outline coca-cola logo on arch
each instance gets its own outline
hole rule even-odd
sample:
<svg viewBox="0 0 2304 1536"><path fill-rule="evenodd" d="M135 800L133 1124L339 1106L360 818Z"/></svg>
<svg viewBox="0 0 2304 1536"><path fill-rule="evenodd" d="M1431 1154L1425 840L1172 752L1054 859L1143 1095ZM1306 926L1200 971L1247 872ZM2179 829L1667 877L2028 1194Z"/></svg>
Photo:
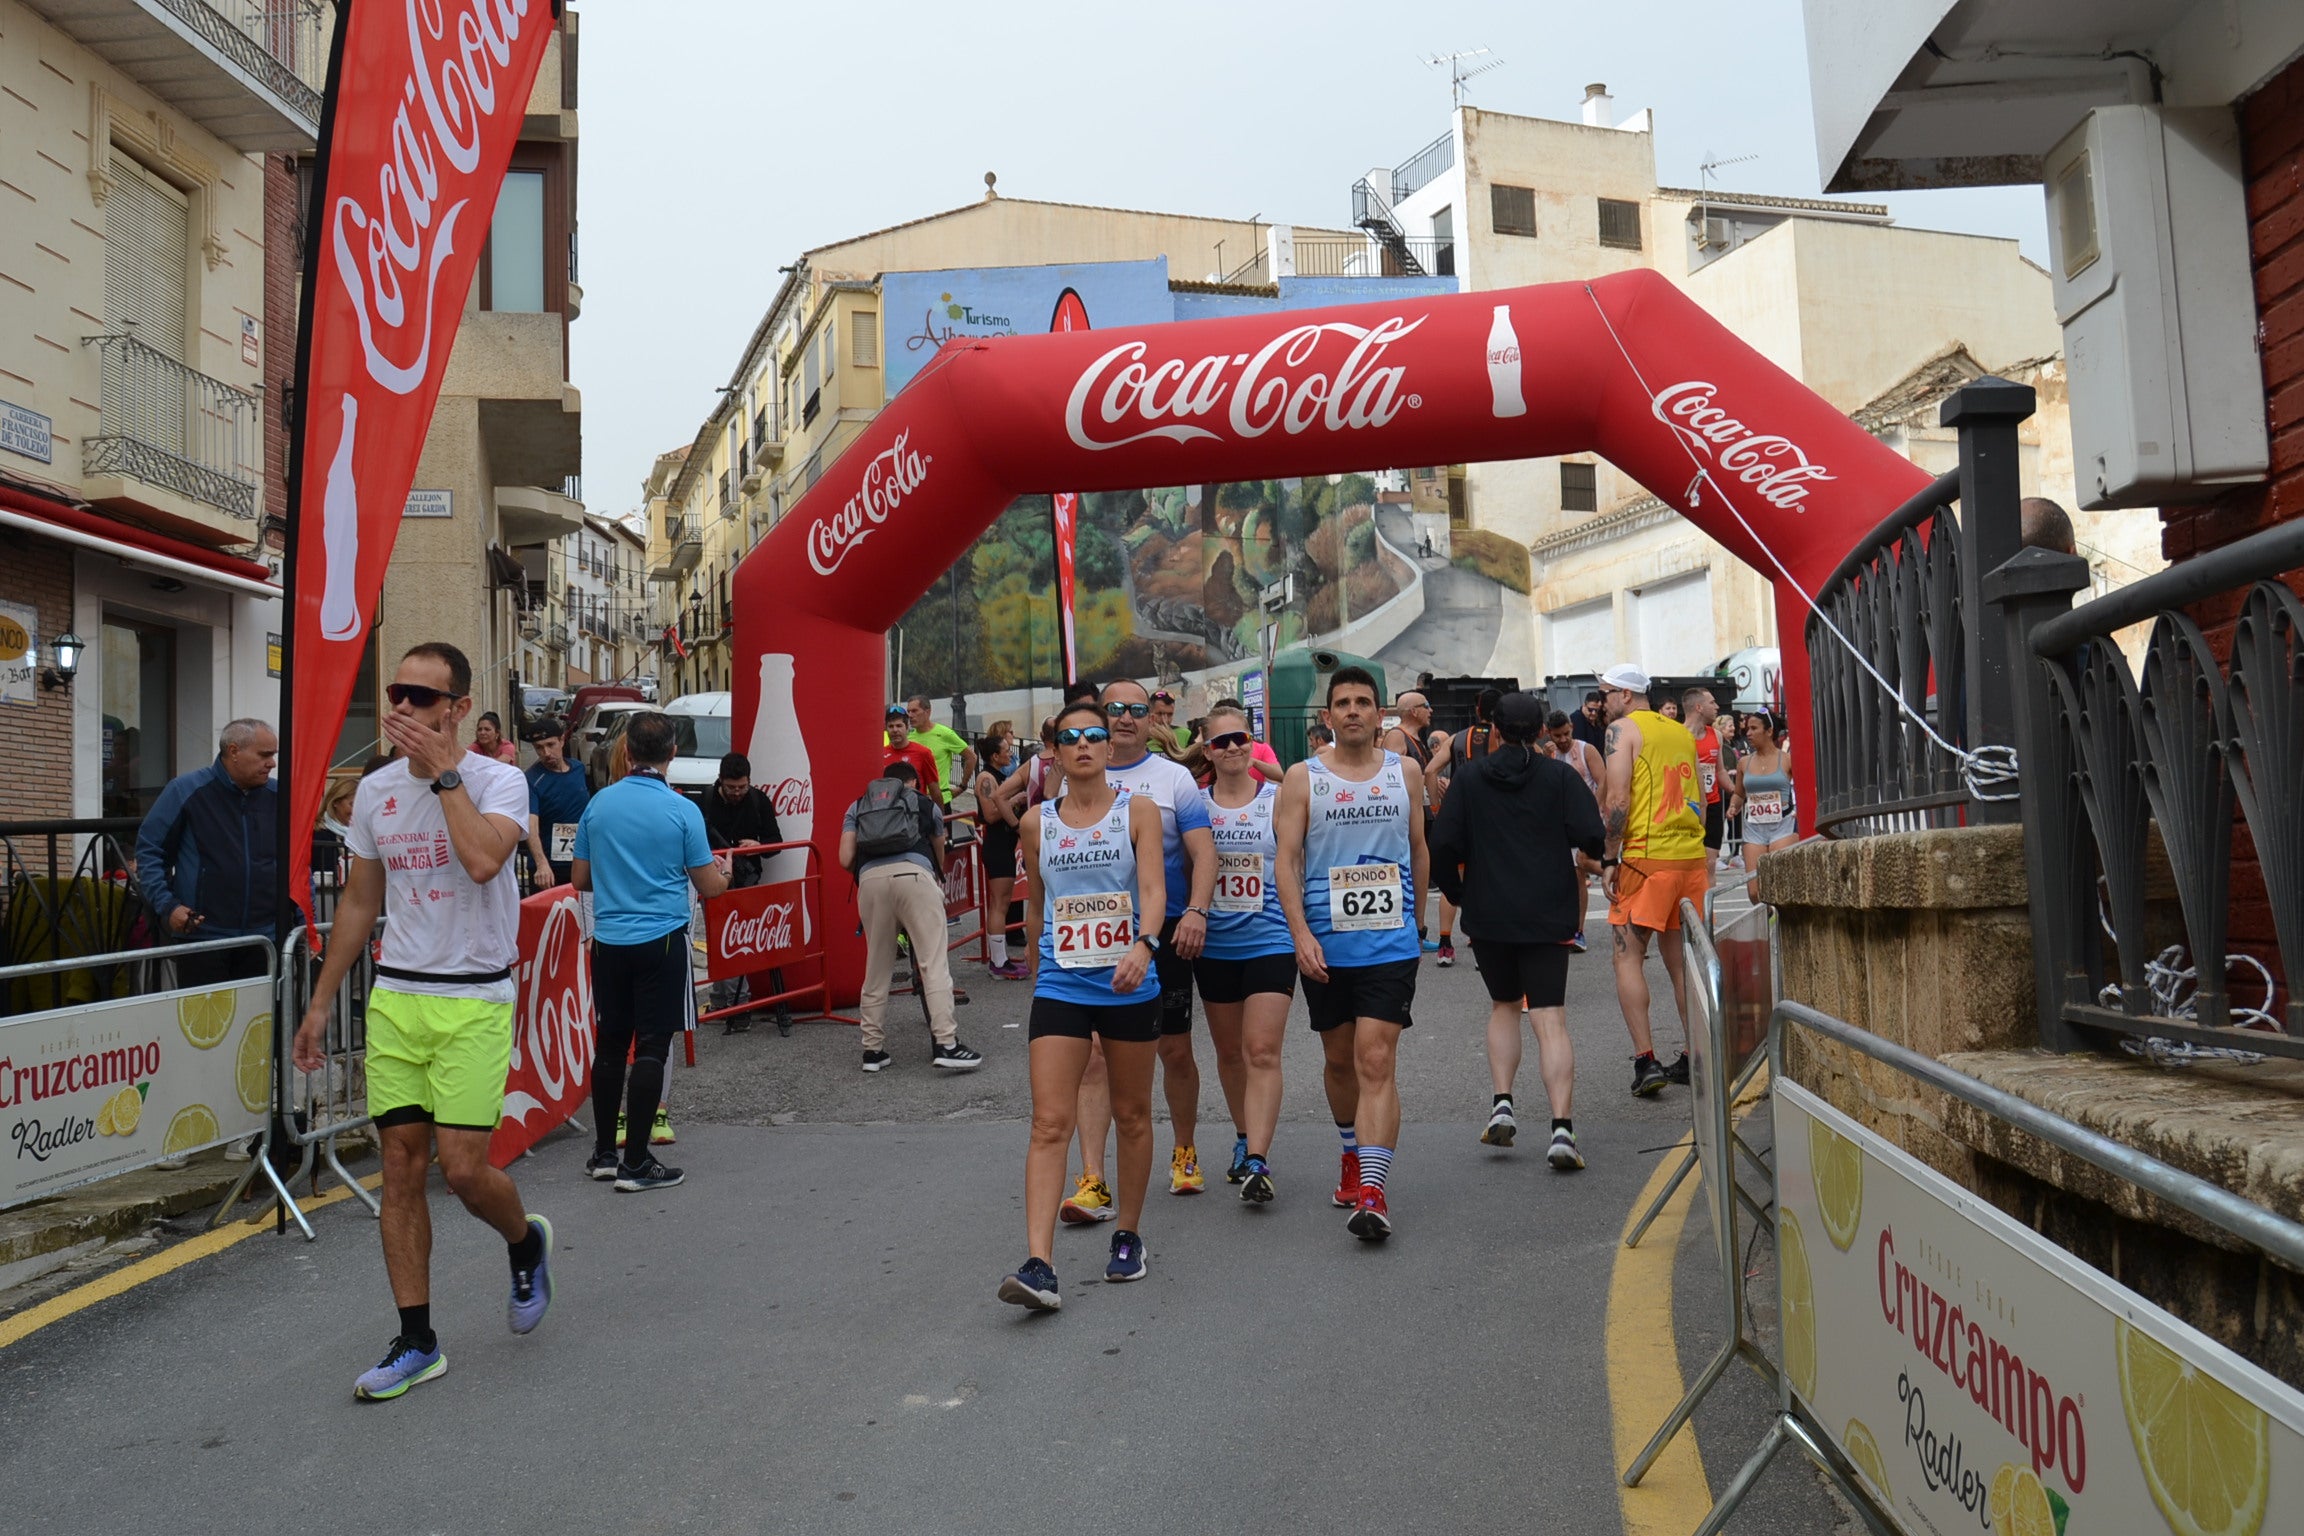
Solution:
<svg viewBox="0 0 2304 1536"><path fill-rule="evenodd" d="M749 914L733 908L724 915L718 937L720 952L725 958L736 958L777 953L794 946L793 917L797 899L763 906L758 912Z"/></svg>
<svg viewBox="0 0 2304 1536"><path fill-rule="evenodd" d="M813 812L812 780L802 777L789 777L767 787L767 794L779 820Z"/></svg>
<svg viewBox="0 0 2304 1536"><path fill-rule="evenodd" d="M1224 433L1204 421L1227 427L1235 439L1253 439L1277 428L1291 437L1315 428L1328 432L1380 428L1423 401L1404 389L1404 367L1382 362L1388 348L1424 323L1395 316L1367 326L1341 321L1300 325L1279 333L1256 352L1221 353L1147 363L1150 346L1142 341L1125 342L1100 355L1077 379L1066 402L1065 425L1073 444L1097 452L1157 437L1185 443L1203 439L1222 440Z"/></svg>
<svg viewBox="0 0 2304 1536"><path fill-rule="evenodd" d="M814 523L807 536L807 554L811 566L819 575L829 576L922 484L933 457L908 447L909 432L899 433L894 442L865 465L858 489L839 509Z"/></svg>
<svg viewBox="0 0 2304 1536"><path fill-rule="evenodd" d="M1799 512L1813 482L1836 479L1788 437L1758 431L1716 404L1717 386L1709 381L1685 381L1660 389L1652 399L1652 414L1681 437L1691 447L1755 489L1762 498L1780 509Z"/></svg>

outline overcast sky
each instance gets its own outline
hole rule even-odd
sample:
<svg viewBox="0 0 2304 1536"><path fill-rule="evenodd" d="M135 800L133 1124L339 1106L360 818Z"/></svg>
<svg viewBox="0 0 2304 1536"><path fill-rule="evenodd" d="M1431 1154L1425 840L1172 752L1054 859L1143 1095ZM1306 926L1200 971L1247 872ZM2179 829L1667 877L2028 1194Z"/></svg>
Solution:
<svg viewBox="0 0 2304 1536"><path fill-rule="evenodd" d="M1138 9L1072 0L814 4L727 0L582 0L580 209L582 316L572 329L574 381L584 393L587 503L609 516L633 509L654 454L691 440L781 279L776 269L808 248L978 200L986 170L1014 197L1308 224L1348 224L1348 186L1371 166L1397 164L1448 128L1449 78L1422 57L1487 45L1500 65L1469 84L1468 101L1491 110L1574 120L1587 81L1608 83L1618 119L1653 107L1659 180L1692 187L1706 158L1758 157L1718 172L1720 187L1810 197L1820 193L1799 0L1615 0L1597 5L1475 0L1246 4L1183 0ZM2042 193L2034 187L1899 194L1886 199L1902 224L2018 237L2033 260L2046 260Z"/></svg>

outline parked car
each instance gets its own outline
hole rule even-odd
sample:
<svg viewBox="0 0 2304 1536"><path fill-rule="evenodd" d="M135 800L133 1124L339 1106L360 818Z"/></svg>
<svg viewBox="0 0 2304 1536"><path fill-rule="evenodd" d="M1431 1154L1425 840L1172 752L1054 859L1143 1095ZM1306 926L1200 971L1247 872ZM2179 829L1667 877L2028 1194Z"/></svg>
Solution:
<svg viewBox="0 0 2304 1536"><path fill-rule="evenodd" d="M645 701L634 699L610 699L593 704L578 720L570 753L584 765L590 788L596 793L610 782L609 766L615 745L633 714L654 708Z"/></svg>
<svg viewBox="0 0 2304 1536"><path fill-rule="evenodd" d="M674 721L678 734L678 754L667 774L668 782L683 794L698 800L717 781L720 758L732 749L732 695L726 691L709 691L682 695L663 707Z"/></svg>

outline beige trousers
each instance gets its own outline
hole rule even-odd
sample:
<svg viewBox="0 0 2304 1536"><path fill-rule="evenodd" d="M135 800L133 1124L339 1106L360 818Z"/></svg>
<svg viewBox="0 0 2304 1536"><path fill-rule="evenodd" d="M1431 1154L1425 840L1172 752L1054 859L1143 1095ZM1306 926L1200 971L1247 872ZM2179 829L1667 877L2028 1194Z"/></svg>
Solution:
<svg viewBox="0 0 2304 1536"><path fill-rule="evenodd" d="M867 945L866 968L859 1001L861 1047L867 1051L883 1050L891 971L897 956L896 934L900 928L909 936L916 986L926 989L932 1037L939 1045L956 1042L953 993L947 953L943 883L916 865L900 861L867 870L858 881L859 908Z"/></svg>

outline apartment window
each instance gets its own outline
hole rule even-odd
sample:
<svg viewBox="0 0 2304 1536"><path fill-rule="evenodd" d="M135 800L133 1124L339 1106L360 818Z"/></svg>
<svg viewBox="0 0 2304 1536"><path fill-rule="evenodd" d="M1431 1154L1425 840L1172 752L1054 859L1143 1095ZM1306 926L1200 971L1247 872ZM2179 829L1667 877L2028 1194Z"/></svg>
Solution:
<svg viewBox="0 0 2304 1536"><path fill-rule="evenodd" d="M185 194L127 156L115 151L110 158L114 192L105 209L105 292L108 326L178 361L186 360L190 203Z"/></svg>
<svg viewBox="0 0 2304 1536"><path fill-rule="evenodd" d="M803 365L803 402L800 421L803 426L813 422L818 411L822 376L822 349L814 344L809 344L805 351Z"/></svg>
<svg viewBox="0 0 2304 1536"><path fill-rule="evenodd" d="M851 358L854 366L862 368L874 368L878 366L878 349L877 316L875 312L859 311L851 314Z"/></svg>
<svg viewBox="0 0 2304 1536"><path fill-rule="evenodd" d="M1537 233L1533 188L1499 184L1491 184L1492 229L1496 234L1534 237Z"/></svg>
<svg viewBox="0 0 2304 1536"><path fill-rule="evenodd" d="M491 224L489 254L490 310L538 313L545 308L546 177L543 171L514 169L505 174Z"/></svg>
<svg viewBox="0 0 2304 1536"><path fill-rule="evenodd" d="M1559 464L1561 505L1563 511L1591 512L1597 510L1596 465L1564 461Z"/></svg>
<svg viewBox="0 0 2304 1536"><path fill-rule="evenodd" d="M1602 246L1633 250L1641 250L1640 206L1637 202L1602 198L1598 200L1599 226L1599 242Z"/></svg>
<svg viewBox="0 0 2304 1536"><path fill-rule="evenodd" d="M1433 246L1432 276L1454 276L1453 245L1453 208L1443 207L1433 213L1431 223Z"/></svg>
<svg viewBox="0 0 2304 1536"><path fill-rule="evenodd" d="M146 815L175 773L177 670L174 630L107 615L102 627L103 803L106 816Z"/></svg>

